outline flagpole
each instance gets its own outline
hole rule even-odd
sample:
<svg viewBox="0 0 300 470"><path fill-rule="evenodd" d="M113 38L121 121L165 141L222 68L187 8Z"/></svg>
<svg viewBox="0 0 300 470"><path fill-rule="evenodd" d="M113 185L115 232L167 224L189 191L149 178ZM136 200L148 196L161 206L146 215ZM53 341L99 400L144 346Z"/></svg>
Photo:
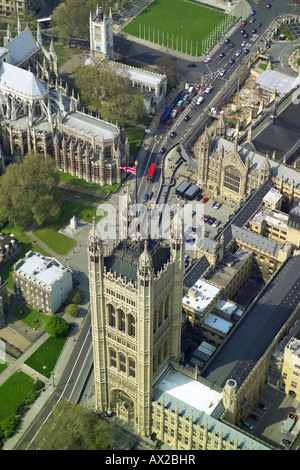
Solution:
<svg viewBox="0 0 300 470"><path fill-rule="evenodd" d="M138 212L137 208L138 200L138 191L137 187L138 189L137 180L137 167L138 163L139 162L135 161L136 171L135 175L136 189L135 187L136 191L136 217L138 217Z"/></svg>

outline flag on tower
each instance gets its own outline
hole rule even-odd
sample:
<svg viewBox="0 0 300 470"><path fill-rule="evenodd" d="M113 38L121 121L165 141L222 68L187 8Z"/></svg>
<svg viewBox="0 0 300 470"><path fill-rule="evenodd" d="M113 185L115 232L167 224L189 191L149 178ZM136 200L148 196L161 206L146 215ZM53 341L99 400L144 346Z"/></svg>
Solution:
<svg viewBox="0 0 300 470"><path fill-rule="evenodd" d="M136 175L136 168L135 166L133 167L119 167L119 169L123 169L126 172L131 174Z"/></svg>

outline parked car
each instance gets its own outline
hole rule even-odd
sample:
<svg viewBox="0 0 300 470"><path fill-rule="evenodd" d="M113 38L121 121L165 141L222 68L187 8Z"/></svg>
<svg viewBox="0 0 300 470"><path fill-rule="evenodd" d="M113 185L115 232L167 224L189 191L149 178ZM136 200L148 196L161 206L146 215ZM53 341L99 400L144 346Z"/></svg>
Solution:
<svg viewBox="0 0 300 470"><path fill-rule="evenodd" d="M178 112L182 112L184 110L184 106L181 105L180 107L179 105Z"/></svg>
<svg viewBox="0 0 300 470"><path fill-rule="evenodd" d="M197 100L197 105L200 105L203 101L204 99L201 95Z"/></svg>
<svg viewBox="0 0 300 470"><path fill-rule="evenodd" d="M209 86L205 89L205 93L210 93L212 91L213 87L211 86Z"/></svg>
<svg viewBox="0 0 300 470"><path fill-rule="evenodd" d="M147 202L149 198L149 195L147 194L145 194L143 198L143 202Z"/></svg>
<svg viewBox="0 0 300 470"><path fill-rule="evenodd" d="M246 38L250 37L249 36L248 33L244 33L243 37Z"/></svg>
<svg viewBox="0 0 300 470"><path fill-rule="evenodd" d="M256 406L264 411L266 411L267 407L262 403L260 402L256 404Z"/></svg>
<svg viewBox="0 0 300 470"><path fill-rule="evenodd" d="M258 31L254 28L251 30L252 34L254 34Z"/></svg>
<svg viewBox="0 0 300 470"><path fill-rule="evenodd" d="M226 44L230 42L230 39L229 38L225 38L224 44L225 43Z"/></svg>
<svg viewBox="0 0 300 470"><path fill-rule="evenodd" d="M253 9L250 14L252 16L254 16L256 13L257 12Z"/></svg>
<svg viewBox="0 0 300 470"><path fill-rule="evenodd" d="M163 147L160 149L160 153L163 154L164 154L166 150L167 149Z"/></svg>
<svg viewBox="0 0 300 470"><path fill-rule="evenodd" d="M208 197L204 197L201 202L204 203L205 203L210 199Z"/></svg>
<svg viewBox="0 0 300 470"><path fill-rule="evenodd" d="M244 54L247 54L251 51L247 48L244 49Z"/></svg>
<svg viewBox="0 0 300 470"><path fill-rule="evenodd" d="M170 135L170 139L171 137L172 139L176 137L177 133L173 131Z"/></svg>
<svg viewBox="0 0 300 470"><path fill-rule="evenodd" d="M246 421L242 424L250 430L253 430L254 429L253 425L252 425Z"/></svg>
<svg viewBox="0 0 300 470"><path fill-rule="evenodd" d="M229 42L229 47L232 48L236 45L235 44L231 42L230 44Z"/></svg>
<svg viewBox="0 0 300 470"><path fill-rule="evenodd" d="M177 104L177 106L180 106L178 107L182 106L183 102L183 100L179 100Z"/></svg>
<svg viewBox="0 0 300 470"><path fill-rule="evenodd" d="M271 4L267 4L266 7L268 9L272 8L271 7Z"/></svg>
<svg viewBox="0 0 300 470"><path fill-rule="evenodd" d="M246 32L243 28L240 32L241 35L244 35Z"/></svg>
<svg viewBox="0 0 300 470"><path fill-rule="evenodd" d="M220 77L222 77L226 74L226 70L224 69L222 70L221 71L219 74Z"/></svg>
<svg viewBox="0 0 300 470"><path fill-rule="evenodd" d="M244 20L241 24L242 27L246 26L247 22L245 21Z"/></svg>
<svg viewBox="0 0 300 470"><path fill-rule="evenodd" d="M185 123L186 122L190 120L190 116L186 115L184 118Z"/></svg>
<svg viewBox="0 0 300 470"><path fill-rule="evenodd" d="M219 226L221 222L220 221L216 219L213 224L212 226L215 228Z"/></svg>
<svg viewBox="0 0 300 470"><path fill-rule="evenodd" d="M260 21L258 24L257 22L257 27L261 27L262 25L262 23Z"/></svg>
<svg viewBox="0 0 300 470"><path fill-rule="evenodd" d="M251 23L251 24L255 22L256 18L255 19L254 17L250 19L249 23Z"/></svg>
<svg viewBox="0 0 300 470"><path fill-rule="evenodd" d="M235 55L238 56L242 53L242 50L239 49L239 51L238 49Z"/></svg>
<svg viewBox="0 0 300 470"><path fill-rule="evenodd" d="M214 217L210 217L210 218L208 222L209 225L212 225L215 221L216 219Z"/></svg>
<svg viewBox="0 0 300 470"><path fill-rule="evenodd" d="M256 415L252 413L250 413L249 412L248 417L255 421L258 421L259 419L260 418Z"/></svg>
<svg viewBox="0 0 300 470"><path fill-rule="evenodd" d="M242 41L241 45L242 47L246 46L247 42L245 39L244 41Z"/></svg>
<svg viewBox="0 0 300 470"><path fill-rule="evenodd" d="M210 217L211 216L205 215L203 221L204 219L204 223L207 223L209 221Z"/></svg>
<svg viewBox="0 0 300 470"><path fill-rule="evenodd" d="M188 66L189 68L193 68L197 66L196 65L195 63L189 63Z"/></svg>
<svg viewBox="0 0 300 470"><path fill-rule="evenodd" d="M222 51L219 55L219 58L223 58L225 55L224 51L223 53Z"/></svg>
<svg viewBox="0 0 300 470"><path fill-rule="evenodd" d="M166 122L166 125L170 126L172 124L172 120L170 119L169 118Z"/></svg>
<svg viewBox="0 0 300 470"><path fill-rule="evenodd" d="M221 203L220 202L216 202L214 206L215 209L219 209L221 207Z"/></svg>
<svg viewBox="0 0 300 470"><path fill-rule="evenodd" d="M212 59L210 57L206 57L208 58L204 59L204 63L207 63L205 64L212 62Z"/></svg>
<svg viewBox="0 0 300 470"><path fill-rule="evenodd" d="M230 65L233 65L235 62L234 58L233 60L232 58L229 62Z"/></svg>

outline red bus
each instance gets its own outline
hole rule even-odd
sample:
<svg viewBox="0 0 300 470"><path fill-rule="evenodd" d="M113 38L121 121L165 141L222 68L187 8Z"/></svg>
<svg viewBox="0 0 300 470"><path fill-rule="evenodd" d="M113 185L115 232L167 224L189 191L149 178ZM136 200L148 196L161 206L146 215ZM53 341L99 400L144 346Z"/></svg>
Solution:
<svg viewBox="0 0 300 470"><path fill-rule="evenodd" d="M149 183L153 183L153 179L156 167L156 164L152 163L150 166L149 171L147 177L147 182Z"/></svg>

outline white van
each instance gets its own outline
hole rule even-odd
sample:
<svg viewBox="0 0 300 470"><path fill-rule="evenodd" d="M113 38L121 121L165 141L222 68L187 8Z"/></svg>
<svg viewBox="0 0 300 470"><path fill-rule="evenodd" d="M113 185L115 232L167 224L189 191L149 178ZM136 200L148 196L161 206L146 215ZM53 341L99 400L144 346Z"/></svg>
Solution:
<svg viewBox="0 0 300 470"><path fill-rule="evenodd" d="M204 98L201 96L197 99L197 105L200 105L203 101Z"/></svg>
<svg viewBox="0 0 300 470"><path fill-rule="evenodd" d="M189 83L186 83L185 86L185 90L188 90L190 86Z"/></svg>
<svg viewBox="0 0 300 470"><path fill-rule="evenodd" d="M193 86L191 86L188 91L190 92L188 93L192 93L194 89Z"/></svg>

